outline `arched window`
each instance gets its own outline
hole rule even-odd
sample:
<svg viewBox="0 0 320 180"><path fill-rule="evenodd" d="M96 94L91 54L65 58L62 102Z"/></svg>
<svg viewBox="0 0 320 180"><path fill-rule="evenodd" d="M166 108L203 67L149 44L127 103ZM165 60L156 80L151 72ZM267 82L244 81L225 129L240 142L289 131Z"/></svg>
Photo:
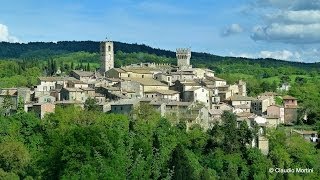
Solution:
<svg viewBox="0 0 320 180"><path fill-rule="evenodd" d="M111 51L111 46L109 45L108 47L108 51Z"/></svg>

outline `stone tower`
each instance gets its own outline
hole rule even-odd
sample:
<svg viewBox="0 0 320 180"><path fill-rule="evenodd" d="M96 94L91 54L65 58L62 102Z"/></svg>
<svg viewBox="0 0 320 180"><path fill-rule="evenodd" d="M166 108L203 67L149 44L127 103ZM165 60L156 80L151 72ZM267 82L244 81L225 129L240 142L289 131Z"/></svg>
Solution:
<svg viewBox="0 0 320 180"><path fill-rule="evenodd" d="M246 96L247 96L246 84L247 83L241 80L239 80L238 85L239 91L239 95Z"/></svg>
<svg viewBox="0 0 320 180"><path fill-rule="evenodd" d="M190 65L191 52L191 49L189 48L179 48L177 49L176 50L177 64L180 69L184 69L191 68L193 67Z"/></svg>
<svg viewBox="0 0 320 180"><path fill-rule="evenodd" d="M101 65L101 73L105 74L105 72L113 68L114 68L114 46L112 41L104 41L100 43L100 47Z"/></svg>

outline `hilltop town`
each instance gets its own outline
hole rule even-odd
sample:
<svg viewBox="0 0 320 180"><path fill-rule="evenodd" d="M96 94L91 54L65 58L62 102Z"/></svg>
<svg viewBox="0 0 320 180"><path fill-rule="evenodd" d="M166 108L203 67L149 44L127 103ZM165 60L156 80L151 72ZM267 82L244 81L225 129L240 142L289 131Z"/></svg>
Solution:
<svg viewBox="0 0 320 180"><path fill-rule="evenodd" d="M234 84L227 84L226 80L220 78L215 76L215 72L209 69L192 67L190 62L191 56L191 49L187 48L178 48L176 52L177 64L139 63L121 67L114 67L114 45L112 41L103 41L100 45L101 66L99 70L94 71L73 70L69 76L58 76L62 73L57 71L56 76L44 77L38 77L38 84L32 88L2 88L0 94L0 105L5 108L5 114L13 114L22 104L24 111L28 112L32 111L37 114L39 118L43 118L48 113L53 113L56 106L67 106L72 105L84 108L88 100L94 100L101 112L123 114L130 116L133 110L143 104L148 104L159 112L163 116L169 116L174 117L177 121L184 120L188 128L197 123L205 130L212 128L214 124L219 122L224 111L229 111L236 114L238 123L246 121L249 127L253 127L254 123L259 126L261 131L257 143L253 141L253 146L258 146L266 155L268 152L268 140L264 137L265 133L265 128L273 128L280 124L291 124L297 120L297 112L298 106L296 97L287 96L281 97L284 103L280 104L276 104L275 99L278 95L273 92L266 92L254 97L247 96L246 83L240 79ZM281 88L286 90L290 87L286 86Z"/></svg>

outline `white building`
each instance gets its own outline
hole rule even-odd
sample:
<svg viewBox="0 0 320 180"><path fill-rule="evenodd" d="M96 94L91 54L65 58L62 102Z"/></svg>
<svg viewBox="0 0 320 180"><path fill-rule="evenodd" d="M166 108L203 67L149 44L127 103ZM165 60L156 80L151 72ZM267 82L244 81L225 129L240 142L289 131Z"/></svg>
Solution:
<svg viewBox="0 0 320 180"><path fill-rule="evenodd" d="M201 87L195 87L183 92L183 101L188 102L198 102L202 103L207 107L209 107L210 104L209 99L209 90L207 88Z"/></svg>

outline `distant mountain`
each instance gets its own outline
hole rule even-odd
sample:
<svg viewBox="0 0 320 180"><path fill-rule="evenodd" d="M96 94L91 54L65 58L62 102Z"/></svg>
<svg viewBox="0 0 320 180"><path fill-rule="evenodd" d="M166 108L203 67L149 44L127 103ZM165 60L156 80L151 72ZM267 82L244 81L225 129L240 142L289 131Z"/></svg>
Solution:
<svg viewBox="0 0 320 180"><path fill-rule="evenodd" d="M60 41L56 43L52 42L40 42L20 43L16 43L0 42L0 58L21 58L40 57L73 52L83 51L93 53L99 52L99 42L93 41ZM264 67L286 66L290 66L302 68L307 69L311 68L314 69L320 69L320 63L308 63L285 61L281 60L269 59L254 59L235 57L226 57L218 56L206 53L198 52L192 52L192 60L197 62L197 64L202 63L206 64L212 62L227 61L234 62L253 63L257 63ZM159 55L157 56L175 57L175 52L172 51L154 48L143 44L131 44L119 42L114 42L115 51L121 51L126 53L141 52Z"/></svg>

